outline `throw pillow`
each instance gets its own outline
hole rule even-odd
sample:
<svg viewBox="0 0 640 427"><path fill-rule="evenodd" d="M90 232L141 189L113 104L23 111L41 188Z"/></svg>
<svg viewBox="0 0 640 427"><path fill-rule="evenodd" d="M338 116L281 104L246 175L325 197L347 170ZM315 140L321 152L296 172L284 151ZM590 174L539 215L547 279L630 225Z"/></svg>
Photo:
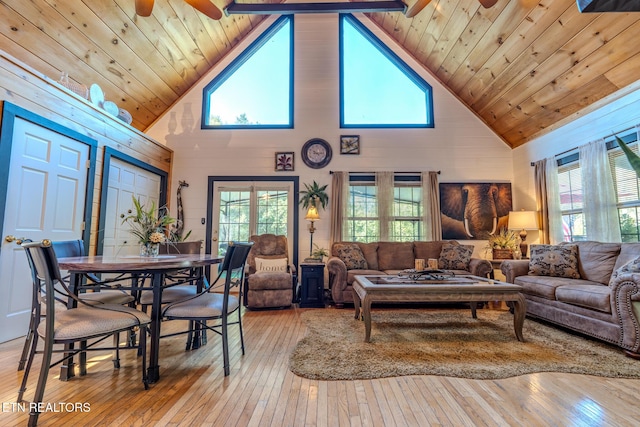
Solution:
<svg viewBox="0 0 640 427"><path fill-rule="evenodd" d="M640 257L638 257L624 265L613 272L611 279L616 279L619 275L627 273L640 273Z"/></svg>
<svg viewBox="0 0 640 427"><path fill-rule="evenodd" d="M362 251L356 243L336 243L333 248L336 255L339 258L345 263L347 270L360 269L368 269L368 265L366 260Z"/></svg>
<svg viewBox="0 0 640 427"><path fill-rule="evenodd" d="M469 266L473 250L473 246L461 245L456 241L452 241L443 244L441 250L437 268L451 270L469 270Z"/></svg>
<svg viewBox="0 0 640 427"><path fill-rule="evenodd" d="M564 244L562 245L530 245L529 275L571 278L580 279L578 267L578 245L573 245Z"/></svg>
<svg viewBox="0 0 640 427"><path fill-rule="evenodd" d="M256 268L256 272L287 272L287 259L285 258L268 259L257 257L255 259Z"/></svg>

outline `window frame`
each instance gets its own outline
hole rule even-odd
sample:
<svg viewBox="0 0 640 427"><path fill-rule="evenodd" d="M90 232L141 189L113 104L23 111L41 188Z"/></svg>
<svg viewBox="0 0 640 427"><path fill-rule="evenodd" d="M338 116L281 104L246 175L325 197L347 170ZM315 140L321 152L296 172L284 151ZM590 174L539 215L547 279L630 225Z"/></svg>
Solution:
<svg viewBox="0 0 640 427"><path fill-rule="evenodd" d="M401 242L410 240L401 239L403 240L392 239L393 235L393 224L397 221L418 221L418 235L419 239L414 239L410 241L424 241L426 236L422 235L424 228L423 224L424 220L425 198L423 193L418 210L418 216L414 217L410 217L401 215L395 216L395 189L405 187L416 187L422 194L422 184L421 175L397 173L394 176L394 207L389 226L389 241L394 241ZM375 185L375 175L355 173L349 176L349 192L347 206L347 215L344 220L348 224L354 221L370 221L377 222L378 236L373 240L362 241L357 239L351 231L347 235L351 240L366 243L374 241L380 241L380 235L381 229L379 213L377 211L375 216L368 216L364 217L360 216L349 216L352 207L351 202L352 198L351 188L359 186L370 186L376 188L376 206L378 202L377 197L378 197L377 188Z"/></svg>
<svg viewBox="0 0 640 427"><path fill-rule="evenodd" d="M290 129L294 128L294 42L294 15L284 15L279 18L259 36L209 83L203 89L202 109L201 124L201 129ZM245 125L236 124L214 125L208 123L211 111L210 106L210 95L223 84L259 50L279 31L288 23L290 24L289 31L290 48L289 57L289 111L287 124L267 124Z"/></svg>
<svg viewBox="0 0 640 427"><path fill-rule="evenodd" d="M620 228L623 242L640 241L640 221L636 219L636 226L639 230L635 235L638 240L633 240L625 239L625 236L634 236L631 234L624 234L622 229L621 214L622 210L634 209L638 212L640 209L640 194L637 200L620 202L619 198L617 178L613 160L612 159L621 155L621 151L614 135L605 139L611 171L611 176L616 192L616 208L618 212L618 225ZM558 175L572 169L577 168L581 168L579 153L572 151L568 154L555 160L558 167ZM630 148L639 147L635 150L640 150L640 143L637 132L634 130L630 132L624 131L619 133L624 136L617 135L627 144L632 146ZM582 208L569 209L561 210L561 218L571 215L580 215L584 213ZM569 241L573 242L577 241L590 240L586 229L584 239L573 239L573 229L570 227ZM636 185L640 186L640 178L636 177L637 182ZM563 232L563 235L566 239L567 235Z"/></svg>
<svg viewBox="0 0 640 427"><path fill-rule="evenodd" d="M342 13L339 16L339 111L340 128L434 128L433 88L411 67L407 64L357 19L351 13ZM419 87L425 92L426 116L424 124L393 124L389 123L383 124L351 124L345 123L345 98L344 76L345 72L344 67L344 24L346 20L394 65Z"/></svg>

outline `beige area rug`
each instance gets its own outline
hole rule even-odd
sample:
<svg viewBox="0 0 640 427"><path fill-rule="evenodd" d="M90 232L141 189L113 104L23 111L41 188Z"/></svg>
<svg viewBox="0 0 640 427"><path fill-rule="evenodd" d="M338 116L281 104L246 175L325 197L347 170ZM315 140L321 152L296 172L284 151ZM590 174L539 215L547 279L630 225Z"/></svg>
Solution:
<svg viewBox="0 0 640 427"><path fill-rule="evenodd" d="M364 323L353 318L353 309L324 309L304 311L301 316L308 328L307 336L298 342L290 358L290 371L304 378L323 380L367 379L409 375L435 375L479 379L498 379L539 372L553 372L576 373L607 377L640 378L640 361L625 357L621 349L573 334L526 318L523 330L525 343L517 341L513 329L513 318L509 311L478 309L478 319L472 319L468 309L373 309L372 314L372 326L371 343L364 343Z"/></svg>

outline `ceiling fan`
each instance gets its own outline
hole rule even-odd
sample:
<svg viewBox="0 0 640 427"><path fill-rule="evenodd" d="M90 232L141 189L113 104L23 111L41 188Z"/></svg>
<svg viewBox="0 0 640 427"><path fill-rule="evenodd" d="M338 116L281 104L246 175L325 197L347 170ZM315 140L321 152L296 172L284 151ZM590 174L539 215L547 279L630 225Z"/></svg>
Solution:
<svg viewBox="0 0 640 427"><path fill-rule="evenodd" d="M431 2L431 0L416 0L409 8L404 0L377 0L373 1L361 0L309 2L277 3L238 3L234 0L223 10L226 15L237 14L259 14L263 15L278 14L319 13L371 12L402 12L407 18L411 18L415 16ZM489 8L495 5L498 0L478 0L485 8Z"/></svg>
<svg viewBox="0 0 640 427"><path fill-rule="evenodd" d="M183 0L187 3L203 14L214 20L219 20L222 16L222 11L209 0ZM135 6L136 14L140 16L147 17L151 14L155 0L135 0Z"/></svg>
<svg viewBox="0 0 640 427"><path fill-rule="evenodd" d="M412 18L428 5L432 0L417 0L409 8L402 0L376 1L323 2L319 3L253 3L238 3L234 1L224 9L226 14L276 14L299 13L317 13L359 11L367 12L384 11L402 11L407 18ZM220 20L223 12L209 0L183 0L205 15L214 20ZM146 17L150 16L155 0L135 0L136 15ZM486 9L495 5L498 0L478 0Z"/></svg>

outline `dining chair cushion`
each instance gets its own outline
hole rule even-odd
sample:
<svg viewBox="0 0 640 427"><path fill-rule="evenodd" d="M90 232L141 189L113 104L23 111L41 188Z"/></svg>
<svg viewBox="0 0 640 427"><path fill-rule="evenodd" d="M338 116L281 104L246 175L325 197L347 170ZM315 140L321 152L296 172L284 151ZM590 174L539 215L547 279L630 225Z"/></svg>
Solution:
<svg viewBox="0 0 640 427"><path fill-rule="evenodd" d="M88 292L82 293L78 296L83 301L89 304L95 305L96 304L127 304L135 299L132 295L122 291L118 290L102 290L98 292Z"/></svg>
<svg viewBox="0 0 640 427"><path fill-rule="evenodd" d="M57 312L55 317L54 336L54 341L79 340L96 336L108 335L124 329L146 324L150 323L151 319L147 314L132 308L120 305L103 305L82 308L78 308ZM38 334L44 338L46 331L46 322L41 322L38 327Z"/></svg>
<svg viewBox="0 0 640 427"><path fill-rule="evenodd" d="M208 292L198 295L197 297L186 300L182 302L172 304L165 309L163 313L164 317L177 318L189 318L193 319L204 318L202 319L220 317L223 311L223 294L219 293ZM231 313L239 307L239 301L237 297L229 295L228 308L227 312Z"/></svg>
<svg viewBox="0 0 640 427"><path fill-rule="evenodd" d="M182 300L193 296L197 294L197 286L186 284L164 288L162 292L161 299L163 304ZM141 293L140 300L140 304L145 305L151 305L153 302L153 291L149 290L146 290Z"/></svg>

